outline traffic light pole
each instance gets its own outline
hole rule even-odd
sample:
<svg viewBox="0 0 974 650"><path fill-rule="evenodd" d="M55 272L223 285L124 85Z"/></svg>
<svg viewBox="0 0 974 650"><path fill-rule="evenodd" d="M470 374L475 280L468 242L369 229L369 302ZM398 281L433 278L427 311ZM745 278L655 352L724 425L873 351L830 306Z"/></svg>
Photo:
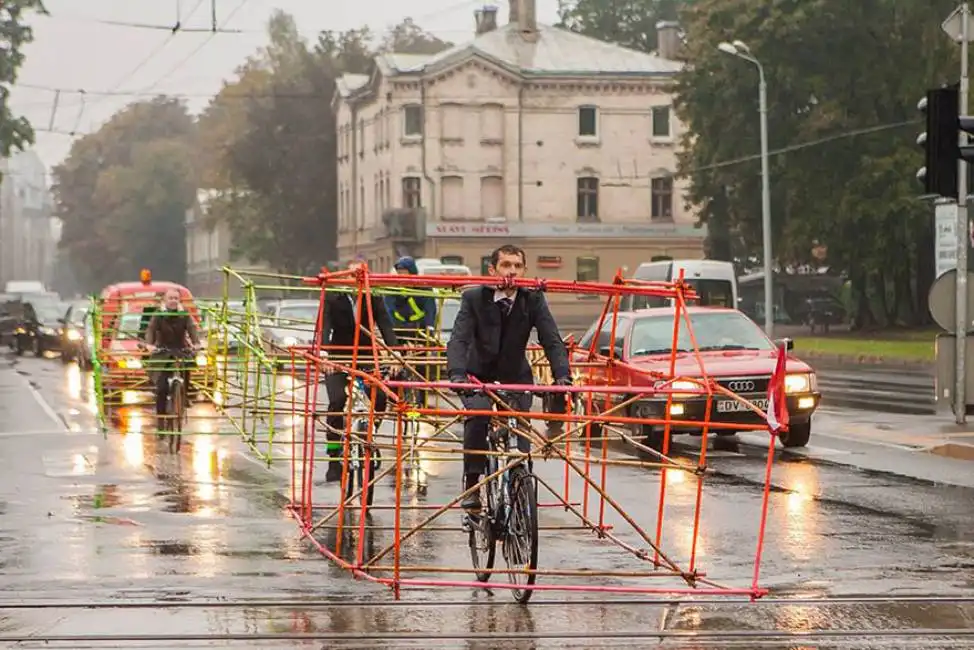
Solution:
<svg viewBox="0 0 974 650"><path fill-rule="evenodd" d="M966 160L961 156L958 163L957 190L957 228L956 335L956 367L954 397L954 411L957 424L966 424L966 338L968 327L967 283L968 279L968 250L970 235L968 215L968 173ZM961 6L961 71L959 89L959 115L964 116L968 115L969 73L969 29L970 7L965 1ZM967 134L959 128L959 147L967 146Z"/></svg>

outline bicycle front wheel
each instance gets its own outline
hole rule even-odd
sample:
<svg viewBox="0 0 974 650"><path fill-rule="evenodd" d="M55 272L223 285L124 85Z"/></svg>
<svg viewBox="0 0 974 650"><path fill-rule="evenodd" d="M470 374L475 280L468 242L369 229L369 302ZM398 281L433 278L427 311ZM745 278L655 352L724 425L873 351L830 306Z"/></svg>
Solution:
<svg viewBox="0 0 974 650"><path fill-rule="evenodd" d="M535 583L537 576L534 572L538 565L538 547L539 543L538 524L537 491L535 478L523 466L511 469L511 509L504 541L504 554L512 584L529 587ZM519 603L526 603L532 596L534 589L513 589L513 597Z"/></svg>
<svg viewBox="0 0 974 650"><path fill-rule="evenodd" d="M170 414L170 449L178 451L181 446L181 435L185 410L185 392L182 384L177 382L172 386L170 398L171 413Z"/></svg>

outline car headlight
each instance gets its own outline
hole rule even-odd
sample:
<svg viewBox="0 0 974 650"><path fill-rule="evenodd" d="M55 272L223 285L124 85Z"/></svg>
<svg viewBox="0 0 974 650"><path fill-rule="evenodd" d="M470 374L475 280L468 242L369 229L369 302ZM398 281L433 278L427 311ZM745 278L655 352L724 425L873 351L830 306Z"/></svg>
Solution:
<svg viewBox="0 0 974 650"><path fill-rule="evenodd" d="M123 369L141 369L143 366L141 359L131 358L124 358L119 361L119 367Z"/></svg>
<svg viewBox="0 0 974 650"><path fill-rule="evenodd" d="M795 373L793 374L787 374L785 378L785 390L786 394L804 393L813 392L816 386L815 373Z"/></svg>
<svg viewBox="0 0 974 650"><path fill-rule="evenodd" d="M700 391L700 386L695 382L684 380L678 380L670 383L670 388L673 393L674 399L682 399L690 397ZM693 391L689 393L677 391Z"/></svg>
<svg viewBox="0 0 974 650"><path fill-rule="evenodd" d="M208 365L208 358L206 354L198 354L195 360L197 367L204 367Z"/></svg>
<svg viewBox="0 0 974 650"><path fill-rule="evenodd" d="M67 332L67 337L69 341L79 341L81 338L81 334L77 330L73 329L69 329Z"/></svg>

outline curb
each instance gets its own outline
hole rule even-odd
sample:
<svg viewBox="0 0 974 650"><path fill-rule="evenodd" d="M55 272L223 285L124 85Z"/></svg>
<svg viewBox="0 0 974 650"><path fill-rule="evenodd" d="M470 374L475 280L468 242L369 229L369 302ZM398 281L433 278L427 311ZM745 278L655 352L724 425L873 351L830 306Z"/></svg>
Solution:
<svg viewBox="0 0 974 650"><path fill-rule="evenodd" d="M923 452L948 458L967 461L974 461L974 445L969 444L949 442L922 449Z"/></svg>
<svg viewBox="0 0 974 650"><path fill-rule="evenodd" d="M880 369L884 368L909 369L933 374L935 367L935 363L928 361L888 358L869 355L843 355L804 351L796 348L794 352L801 359L811 361L819 361L851 369L864 366L870 366Z"/></svg>

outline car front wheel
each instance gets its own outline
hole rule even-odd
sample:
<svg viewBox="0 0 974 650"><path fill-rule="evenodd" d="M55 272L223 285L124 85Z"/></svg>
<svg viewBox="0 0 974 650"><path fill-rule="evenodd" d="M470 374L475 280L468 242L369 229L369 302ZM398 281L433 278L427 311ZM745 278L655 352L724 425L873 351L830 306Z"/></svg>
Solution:
<svg viewBox="0 0 974 650"><path fill-rule="evenodd" d="M804 422L798 422L790 424L789 429L780 433L779 437L784 448L796 448L805 447L810 439L811 427L811 419Z"/></svg>

